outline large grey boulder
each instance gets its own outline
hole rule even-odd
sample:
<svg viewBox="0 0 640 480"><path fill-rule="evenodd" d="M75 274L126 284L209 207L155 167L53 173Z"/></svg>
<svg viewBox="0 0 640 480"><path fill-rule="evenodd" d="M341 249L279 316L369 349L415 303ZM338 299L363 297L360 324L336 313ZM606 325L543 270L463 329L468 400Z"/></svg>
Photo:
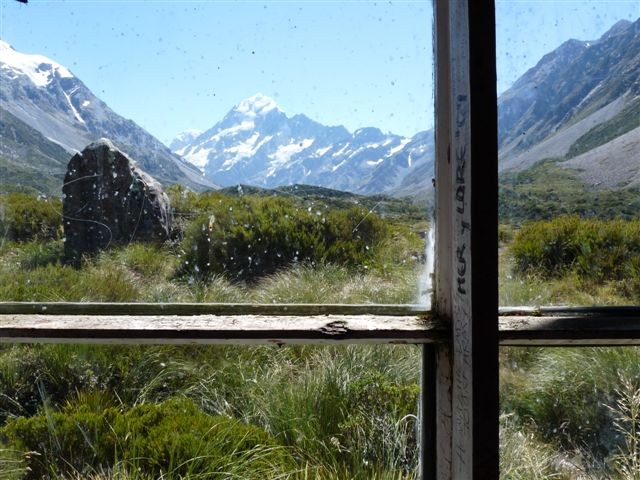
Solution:
<svg viewBox="0 0 640 480"><path fill-rule="evenodd" d="M137 165L107 139L102 139L88 145L82 152L73 156L68 165L63 187L63 208L65 239L65 252L69 261L78 262L83 253L92 253L116 244L127 244L133 241L146 241L161 242L168 239L171 225L171 215L168 197L163 191L161 185L149 175L141 170Z"/></svg>

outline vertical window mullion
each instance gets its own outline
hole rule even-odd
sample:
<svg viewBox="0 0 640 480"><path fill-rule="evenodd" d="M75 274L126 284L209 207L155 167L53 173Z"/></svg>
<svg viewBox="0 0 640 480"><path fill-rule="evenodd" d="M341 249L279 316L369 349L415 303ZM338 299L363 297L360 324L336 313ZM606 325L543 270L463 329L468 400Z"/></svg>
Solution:
<svg viewBox="0 0 640 480"><path fill-rule="evenodd" d="M436 431L438 450L436 479L443 480L499 478L498 413L497 218L497 116L495 56L495 6L493 0L437 0L435 4L436 23L436 179L437 225L435 311L451 321L452 337L448 347L442 346L436 362Z"/></svg>

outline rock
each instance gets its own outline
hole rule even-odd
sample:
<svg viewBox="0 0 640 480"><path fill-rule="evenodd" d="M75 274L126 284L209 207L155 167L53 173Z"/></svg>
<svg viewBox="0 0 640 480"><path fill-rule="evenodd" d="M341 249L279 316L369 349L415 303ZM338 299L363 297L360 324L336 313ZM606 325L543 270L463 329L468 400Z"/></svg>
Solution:
<svg viewBox="0 0 640 480"><path fill-rule="evenodd" d="M65 239L65 252L68 260L76 264L84 253L92 253L116 244L127 244L133 241L146 241L161 242L168 239L171 225L171 215L168 197L163 191L161 185L149 175L141 170L137 165L107 139L102 139L89 145L81 152L73 156L68 165L63 187L63 208Z"/></svg>

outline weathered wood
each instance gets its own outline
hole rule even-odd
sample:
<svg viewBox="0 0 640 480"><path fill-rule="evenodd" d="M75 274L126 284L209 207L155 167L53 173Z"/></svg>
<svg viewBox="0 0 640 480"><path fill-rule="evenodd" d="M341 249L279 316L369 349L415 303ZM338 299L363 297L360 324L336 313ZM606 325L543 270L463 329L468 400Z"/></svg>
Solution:
<svg viewBox="0 0 640 480"><path fill-rule="evenodd" d="M435 63L435 151L436 155L434 164L435 176L435 221L436 229L435 234L434 289L433 308L441 314L451 318L451 300L453 280L453 272L451 268L451 239L449 233L452 229L452 211L451 180L452 176L451 153L451 81L450 36L449 21L450 23L449 1L434 1L434 22L435 30L434 41Z"/></svg>
<svg viewBox="0 0 640 480"><path fill-rule="evenodd" d="M636 306L575 306L571 307L563 306L537 306L533 307L511 306L506 307L499 307L499 316L573 316L592 317L596 316L607 317L615 317L628 316L640 318L640 307Z"/></svg>
<svg viewBox="0 0 640 480"><path fill-rule="evenodd" d="M452 119L451 98L451 90L450 1L435 1L434 5L435 99L435 190L435 267L433 309L448 320L452 317L452 306L451 302L453 279L451 241L452 221L452 206L451 123ZM422 480L450 480L452 473L452 374L451 337L447 342L435 347L435 372L432 372L435 391L431 393L424 385L422 390L423 402L431 402L425 397L435 395L435 444L429 446L436 451L425 451L422 460L429 467L424 469L421 476Z"/></svg>
<svg viewBox="0 0 640 480"><path fill-rule="evenodd" d="M390 342L421 343L435 342L439 344L435 363L439 370L435 375L437 379L436 394L440 399L439 411L445 411L438 421L439 429L445 431L451 412L446 413L446 397L451 394L449 379L451 374L448 357L449 324L432 313L414 314L411 307L406 308L402 315L300 315L303 305L296 315L215 315L211 314L161 315L118 314L109 310L111 305L105 304L99 316L88 312L72 315L47 312L42 314L22 313L24 305L10 309L5 303L5 309L13 312L0 314L0 341L28 341L134 343L138 342L183 343L201 342L206 343L270 343L280 338L287 343L359 342L380 343ZM578 346L583 345L640 345L640 307L508 307L500 309L499 326L500 345ZM437 443L440 450L446 446L440 439Z"/></svg>
<svg viewBox="0 0 640 480"><path fill-rule="evenodd" d="M179 315L183 316L196 315L275 315L298 316L327 315L346 315L407 316L428 315L424 305L360 304L253 304L249 303L239 304L213 303L122 303L70 302L0 302L0 314L94 315L134 315L138 316L151 315Z"/></svg>
<svg viewBox="0 0 640 480"><path fill-rule="evenodd" d="M8 315L0 315L0 342L145 343L225 343L242 344L265 343L287 344L314 343L427 343L441 340L448 335L448 328L436 319L425 316L326 315L310 316L224 315L196 315L184 316L164 315L148 316L106 315L66 315L32 314Z"/></svg>
<svg viewBox="0 0 640 480"><path fill-rule="evenodd" d="M453 427L452 396L452 388L453 384L452 375L452 348L450 342L441 342L435 345L436 351L436 433L437 437L436 454L436 460L437 480L451 479L452 467L452 443L453 439L452 435Z"/></svg>
<svg viewBox="0 0 640 480"><path fill-rule="evenodd" d="M490 0L444 0L449 6L450 69L451 77L449 96L450 106L449 152L451 171L448 179L437 178L437 184L446 189L451 201L448 212L444 212L451 220L450 230L440 233L439 241L443 243L439 251L449 251L445 268L452 272L451 286L452 354L452 479L485 480L499 477L498 432L499 401L498 394L497 241L497 98L496 91L494 2Z"/></svg>
<svg viewBox="0 0 640 480"><path fill-rule="evenodd" d="M640 345L640 312L631 313L616 315L614 310L610 310L608 315L601 309L598 314L596 309L584 309L571 315L571 311L557 309L556 314L540 316L510 315L500 317L500 331L499 336L501 345L539 346L594 346L617 345Z"/></svg>

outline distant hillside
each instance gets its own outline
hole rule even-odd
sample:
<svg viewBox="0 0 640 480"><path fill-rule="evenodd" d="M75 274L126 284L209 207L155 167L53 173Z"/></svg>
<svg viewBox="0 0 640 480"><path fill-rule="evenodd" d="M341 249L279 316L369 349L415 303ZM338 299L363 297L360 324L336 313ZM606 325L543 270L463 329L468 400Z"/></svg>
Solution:
<svg viewBox="0 0 640 480"><path fill-rule="evenodd" d="M587 187L618 188L640 184L640 19L634 22L620 21L599 39L594 41L570 40L541 59L539 63L519 79L499 100L499 125L500 169L522 171L546 159L556 159L560 167L572 170Z"/></svg>
<svg viewBox="0 0 640 480"><path fill-rule="evenodd" d="M223 194L235 196L250 195L270 197L285 197L297 199L300 203L301 207L313 210L314 205L335 208L344 208L354 205L361 205L384 218L402 218L403 220L412 219L416 222L423 222L428 216L428 206L424 205L419 205L411 199L404 199L382 194L372 195L362 195L328 188L309 185L296 184L268 189L245 185L239 185L218 190Z"/></svg>
<svg viewBox="0 0 640 480"><path fill-rule="evenodd" d="M58 144L51 141L6 110L0 107L0 191L33 191L53 195L59 195L67 164L71 155Z"/></svg>

